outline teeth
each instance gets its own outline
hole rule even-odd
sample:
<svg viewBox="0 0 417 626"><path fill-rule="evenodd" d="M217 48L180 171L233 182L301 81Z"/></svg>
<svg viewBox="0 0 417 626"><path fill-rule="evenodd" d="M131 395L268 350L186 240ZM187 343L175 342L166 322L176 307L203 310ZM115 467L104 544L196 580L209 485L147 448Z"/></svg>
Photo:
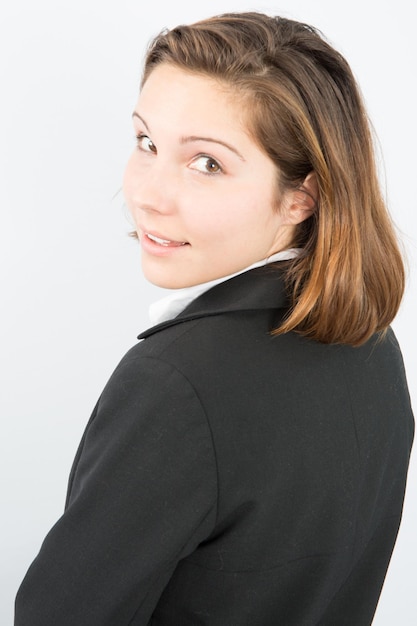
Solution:
<svg viewBox="0 0 417 626"><path fill-rule="evenodd" d="M148 238L152 240L161 245L167 246L171 243L169 240L165 240L155 236L148 233L147 234Z"/></svg>
<svg viewBox="0 0 417 626"><path fill-rule="evenodd" d="M151 234L147 233L146 232L147 237L158 244L164 246L169 246L173 244L180 245L185 245L186 242L175 242L168 240L163 239Z"/></svg>

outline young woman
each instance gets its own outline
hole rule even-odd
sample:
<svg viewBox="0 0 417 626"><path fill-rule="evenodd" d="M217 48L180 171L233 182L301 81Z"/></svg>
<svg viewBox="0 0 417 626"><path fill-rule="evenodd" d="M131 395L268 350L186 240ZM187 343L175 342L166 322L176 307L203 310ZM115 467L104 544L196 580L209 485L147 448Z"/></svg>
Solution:
<svg viewBox="0 0 417 626"><path fill-rule="evenodd" d="M414 425L400 350L389 325L400 304L405 278L393 229L379 189L367 118L348 63L311 26L255 13L224 15L162 33L151 44L146 59L141 92L132 116L138 143L125 172L124 191L140 244L144 275L153 283L176 291L153 308L154 324L122 360L101 395L83 437L72 470L65 513L49 533L18 592L16 626L208 625L213 626L365 626L371 623L399 526Z"/></svg>

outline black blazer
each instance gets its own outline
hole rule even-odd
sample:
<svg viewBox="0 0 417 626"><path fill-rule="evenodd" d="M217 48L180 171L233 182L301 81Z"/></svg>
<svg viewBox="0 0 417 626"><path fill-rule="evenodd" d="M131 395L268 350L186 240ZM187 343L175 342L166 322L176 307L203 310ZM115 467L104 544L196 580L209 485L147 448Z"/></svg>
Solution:
<svg viewBox="0 0 417 626"><path fill-rule="evenodd" d="M285 314L287 303L279 269L271 266L246 272L211 289L191 303L182 314L141 334L142 340L126 354L103 391L84 434L71 472L66 511L48 535L18 592L15 626L298 626L366 626L371 623L399 526L414 425L400 351L391 329L383 340L373 339L360 348L321 344L290 333L274 338L269 332Z"/></svg>

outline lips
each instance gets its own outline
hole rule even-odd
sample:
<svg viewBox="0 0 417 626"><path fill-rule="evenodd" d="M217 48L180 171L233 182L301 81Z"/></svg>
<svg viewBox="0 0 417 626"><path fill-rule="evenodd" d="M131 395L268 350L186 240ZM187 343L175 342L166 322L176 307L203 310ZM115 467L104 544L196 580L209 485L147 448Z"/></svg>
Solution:
<svg viewBox="0 0 417 626"><path fill-rule="evenodd" d="M185 241L170 239L165 235L165 236L160 233L152 232L139 228L138 231L139 238L142 250L144 253L153 257L170 257L181 253L179 252L186 249L190 246L189 242Z"/></svg>

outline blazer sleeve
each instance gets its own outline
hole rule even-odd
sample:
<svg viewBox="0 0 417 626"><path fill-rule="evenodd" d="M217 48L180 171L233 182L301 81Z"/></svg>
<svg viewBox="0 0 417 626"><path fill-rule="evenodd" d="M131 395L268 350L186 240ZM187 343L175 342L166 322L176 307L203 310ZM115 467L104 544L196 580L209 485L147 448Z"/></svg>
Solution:
<svg viewBox="0 0 417 626"><path fill-rule="evenodd" d="M217 495L217 474L210 432L204 411L192 386L174 367L156 358L132 356L128 353L111 378L95 408L79 448L70 477L66 510L47 536L17 595L15 626L115 626L147 624L157 603L179 560L191 553L211 532L215 524Z"/></svg>

